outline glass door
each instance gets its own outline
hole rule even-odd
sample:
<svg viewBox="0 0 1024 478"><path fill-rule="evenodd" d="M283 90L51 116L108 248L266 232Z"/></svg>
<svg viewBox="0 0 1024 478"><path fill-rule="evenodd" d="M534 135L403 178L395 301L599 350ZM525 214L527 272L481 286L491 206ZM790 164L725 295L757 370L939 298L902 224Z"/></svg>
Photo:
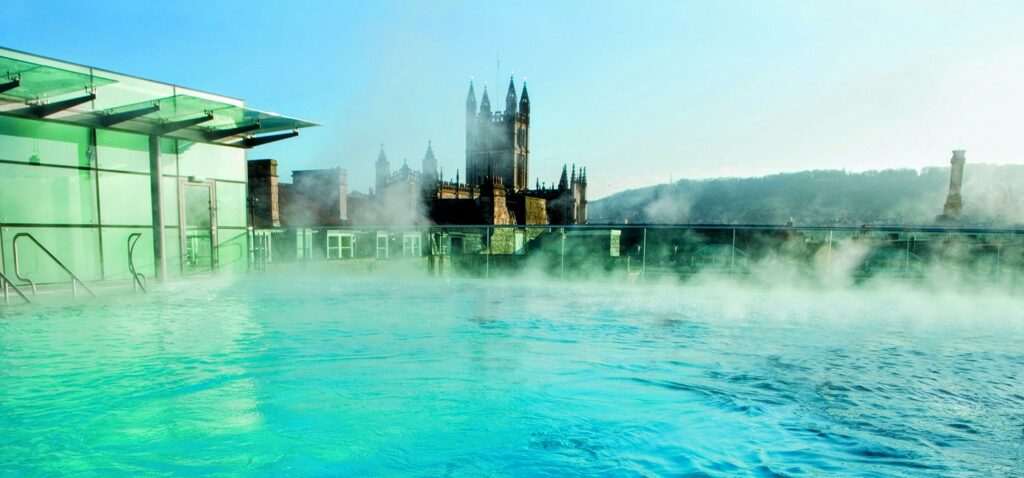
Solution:
<svg viewBox="0 0 1024 478"><path fill-rule="evenodd" d="M185 275L209 273L213 271L216 265L216 224L214 188L212 183L204 182L199 183L183 181L180 189L182 196L181 220L182 228L182 268Z"/></svg>

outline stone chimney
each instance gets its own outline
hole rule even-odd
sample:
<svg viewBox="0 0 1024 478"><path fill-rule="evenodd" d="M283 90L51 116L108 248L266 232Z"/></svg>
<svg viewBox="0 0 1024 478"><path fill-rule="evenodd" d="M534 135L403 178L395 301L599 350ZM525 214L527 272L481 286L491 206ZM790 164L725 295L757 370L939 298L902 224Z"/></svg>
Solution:
<svg viewBox="0 0 1024 478"><path fill-rule="evenodd" d="M335 220L344 221L348 220L347 197L347 171L339 168L316 170L300 170L292 172L293 189L320 207Z"/></svg>
<svg viewBox="0 0 1024 478"><path fill-rule="evenodd" d="M500 225L510 225L515 223L509 211L506 200L506 191L501 177L487 176L481 184L480 195L477 199L477 203L482 213L487 224Z"/></svg>
<svg viewBox="0 0 1024 478"><path fill-rule="evenodd" d="M963 175L963 171L966 160L965 155L965 150L954 150L951 160L951 169L949 189L943 212L937 219L942 222L955 222L960 220L962 216L963 203L961 194Z"/></svg>
<svg viewBox="0 0 1024 478"><path fill-rule="evenodd" d="M254 227L280 227L279 190L276 160L268 159L248 160L249 207L253 210L251 216L255 221Z"/></svg>

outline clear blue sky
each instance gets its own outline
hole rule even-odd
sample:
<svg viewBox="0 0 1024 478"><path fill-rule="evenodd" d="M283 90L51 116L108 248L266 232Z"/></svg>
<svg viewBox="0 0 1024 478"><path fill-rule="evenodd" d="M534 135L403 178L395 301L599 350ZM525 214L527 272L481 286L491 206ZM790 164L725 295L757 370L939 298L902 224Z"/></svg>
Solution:
<svg viewBox="0 0 1024 478"><path fill-rule="evenodd" d="M531 177L555 181L563 162L587 165L593 197L670 179L757 175L813 168L867 169L945 165L954 147L967 148L969 162L1024 163L1024 1L926 1L566 2L229 2L36 1L7 3L0 19L0 45L241 98L253 107L310 119L325 124L295 139L254 149L249 158L274 157L287 170L339 166L349 169L350 187L365 191L372 183L372 164L382 141L395 168L406 158L417 168L429 138L447 176L464 167L464 102L469 78L474 75L478 89L499 79L499 105L510 74L528 79L532 102Z"/></svg>

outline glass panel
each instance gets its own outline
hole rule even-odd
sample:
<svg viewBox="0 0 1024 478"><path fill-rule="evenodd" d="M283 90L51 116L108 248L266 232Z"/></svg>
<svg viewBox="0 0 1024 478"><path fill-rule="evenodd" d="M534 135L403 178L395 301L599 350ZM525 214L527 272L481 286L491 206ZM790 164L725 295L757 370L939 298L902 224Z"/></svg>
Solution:
<svg viewBox="0 0 1024 478"><path fill-rule="evenodd" d="M177 175L178 167L177 169L178 140L170 138L161 138L161 152L162 156L161 161L162 169L162 174L169 175Z"/></svg>
<svg viewBox="0 0 1024 478"><path fill-rule="evenodd" d="M92 76L92 75L5 57L0 57L0 71L5 72L4 78L20 78L22 85L3 93L3 96L24 99L33 99L45 97L52 97L77 91L84 92L87 88L101 86L116 82L111 79Z"/></svg>
<svg viewBox="0 0 1024 478"><path fill-rule="evenodd" d="M96 205L93 173L89 171L41 166L10 164L0 164L0 221L7 223L46 224L96 224Z"/></svg>
<svg viewBox="0 0 1024 478"><path fill-rule="evenodd" d="M29 233L61 261L72 271L84 281L100 280L99 234L95 228L5 227L2 234L5 273L13 281L20 284L14 273L13 240L18 233L25 232ZM30 240L25 238L18 240L20 269L23 276L38 283L57 283L70 282L70 277Z"/></svg>
<svg viewBox="0 0 1024 478"><path fill-rule="evenodd" d="M230 180L244 182L247 178L247 168L245 160L245 151L236 148L198 143L192 143L186 147L179 147L178 161L180 175L186 177L193 177L208 179Z"/></svg>
<svg viewBox="0 0 1024 478"><path fill-rule="evenodd" d="M246 193L247 189L246 184L238 183L217 182L217 225L220 227L247 227L246 212Z"/></svg>
<svg viewBox="0 0 1024 478"><path fill-rule="evenodd" d="M97 163L99 168L147 173L149 172L149 139L145 135L117 132L106 130L97 130Z"/></svg>
<svg viewBox="0 0 1024 478"><path fill-rule="evenodd" d="M100 172L99 177L100 202L102 221L104 225L152 225L152 218L150 180L149 176L131 174Z"/></svg>
<svg viewBox="0 0 1024 478"><path fill-rule="evenodd" d="M259 122L259 129L247 133L258 134L316 126L319 124L303 120L284 116L274 113L238 107L233 107L214 111L215 119L203 125L217 129L228 129L238 126L251 124L255 121Z"/></svg>
<svg viewBox="0 0 1024 478"><path fill-rule="evenodd" d="M218 238L219 242L217 254L218 270L232 272L245 272L248 267L248 234L246 229L224 228L226 229L218 229Z"/></svg>
<svg viewBox="0 0 1024 478"><path fill-rule="evenodd" d="M211 199L211 188L205 185L183 184L185 216L185 274L211 272L213 264L212 222Z"/></svg>
<svg viewBox="0 0 1024 478"><path fill-rule="evenodd" d="M165 227L165 252L167 264L167 271L169 276L179 276L182 272L183 257L181 250L181 239L178 227Z"/></svg>
<svg viewBox="0 0 1024 478"><path fill-rule="evenodd" d="M0 116L0 159L35 164L44 164L91 167L89 129L80 127L48 122Z"/></svg>
<svg viewBox="0 0 1024 478"><path fill-rule="evenodd" d="M121 106L167 96L174 93L175 87L161 83L157 83L144 79L118 74L113 72L103 71L102 75L118 81L116 85L98 90L96 99L91 104L95 115ZM118 127L126 127L131 123L120 123Z"/></svg>
<svg viewBox="0 0 1024 478"><path fill-rule="evenodd" d="M151 228L128 229L124 228L103 228L103 258L105 278L109 280L130 280L128 256L128 239L131 234L136 233L142 234L135 246L132 257L136 271L144 275L147 280L152 280L154 276L153 232Z"/></svg>
<svg viewBox="0 0 1024 478"><path fill-rule="evenodd" d="M175 95L167 97L133 103L112 108L108 111L115 114L122 112L137 110L155 104L159 105L161 109L140 117L149 119L155 122L162 121L177 121L200 116L209 111L216 114L223 110L237 109L237 107L230 104L189 95Z"/></svg>
<svg viewBox="0 0 1024 478"><path fill-rule="evenodd" d="M177 177L162 177L164 220L165 227L170 226L177 226L179 222L179 195L178 193L179 181Z"/></svg>

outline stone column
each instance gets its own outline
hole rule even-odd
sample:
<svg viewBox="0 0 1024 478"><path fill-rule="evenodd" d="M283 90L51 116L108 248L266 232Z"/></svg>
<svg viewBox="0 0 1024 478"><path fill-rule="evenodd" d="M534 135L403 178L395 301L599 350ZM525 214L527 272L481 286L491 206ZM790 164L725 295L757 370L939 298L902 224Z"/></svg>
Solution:
<svg viewBox="0 0 1024 478"><path fill-rule="evenodd" d="M957 221L961 218L963 205L961 193L964 166L966 161L965 156L965 150L954 150L951 160L951 169L949 189L943 212L939 219L947 221Z"/></svg>

